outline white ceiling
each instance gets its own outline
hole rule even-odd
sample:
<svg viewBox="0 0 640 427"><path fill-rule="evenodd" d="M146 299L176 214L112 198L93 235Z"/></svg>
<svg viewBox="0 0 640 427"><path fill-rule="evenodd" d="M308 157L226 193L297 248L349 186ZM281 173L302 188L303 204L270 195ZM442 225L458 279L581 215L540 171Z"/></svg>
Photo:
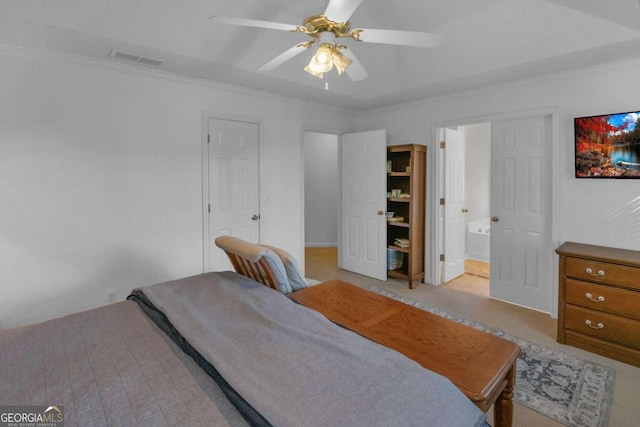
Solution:
<svg viewBox="0 0 640 427"><path fill-rule="evenodd" d="M112 61L110 54L114 49L164 60L161 71L268 91L357 110L362 110L575 68L640 57L640 0L364 0L350 19L352 28L358 27L432 32L442 34L445 40L439 48L429 49L383 45L341 39L356 55L369 74L367 79L355 82L332 71L329 75L329 91L324 90L324 82L302 71L313 52L305 52L269 73L255 72L259 66L296 44L310 39L306 35L273 30L212 24L207 17L218 15L266 20L297 25L306 17L324 11L327 2L323 0L62 0L0 0L0 42Z"/></svg>

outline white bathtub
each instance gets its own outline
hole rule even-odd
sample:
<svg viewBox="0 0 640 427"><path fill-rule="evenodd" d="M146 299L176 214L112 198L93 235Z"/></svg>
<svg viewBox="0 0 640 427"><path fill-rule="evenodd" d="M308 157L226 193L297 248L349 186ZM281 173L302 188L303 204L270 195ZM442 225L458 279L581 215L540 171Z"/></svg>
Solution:
<svg viewBox="0 0 640 427"><path fill-rule="evenodd" d="M486 262L490 261L490 218L485 218L467 224L467 258Z"/></svg>

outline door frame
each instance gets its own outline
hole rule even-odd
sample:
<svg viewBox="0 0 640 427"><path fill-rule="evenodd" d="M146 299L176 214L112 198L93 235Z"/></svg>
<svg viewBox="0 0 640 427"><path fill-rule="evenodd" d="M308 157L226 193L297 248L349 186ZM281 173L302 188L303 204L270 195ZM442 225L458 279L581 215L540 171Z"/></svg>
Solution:
<svg viewBox="0 0 640 427"><path fill-rule="evenodd" d="M551 165L551 182L557 182L560 168L560 127L559 123L560 115L558 107L543 107L543 108L495 113L491 114L458 118L432 123L432 148L437 152L430 156L428 178L432 184L427 187L427 209L428 225L432 239L425 249L425 262L426 276L431 284L441 285L439 250L442 243L439 231L439 189L441 185L442 159L443 154L439 147L439 132L441 128L487 123L532 117L539 117L550 116L551 122L551 148L548 152L552 159L546 159ZM557 186L551 185L551 194L547 196L551 204L551 229L550 244L552 248L558 247L560 243L560 234L557 228L559 213L559 190ZM557 318L558 306L558 260L552 253L547 255L551 258L550 266L552 266L551 279L551 318Z"/></svg>
<svg viewBox="0 0 640 427"><path fill-rule="evenodd" d="M208 138L208 120L213 119L244 122L254 124L258 126L258 175L259 179L258 192L258 207L262 205L261 194L262 196L263 169L263 124L261 120L251 117L240 115L233 115L207 111L202 111L201 149L202 185L202 208L201 212L202 226L202 263L203 273L210 271L211 264L210 259L210 245L208 240L210 235L209 217L209 176L210 172L209 165ZM259 241L262 242L263 228L262 225L259 229Z"/></svg>

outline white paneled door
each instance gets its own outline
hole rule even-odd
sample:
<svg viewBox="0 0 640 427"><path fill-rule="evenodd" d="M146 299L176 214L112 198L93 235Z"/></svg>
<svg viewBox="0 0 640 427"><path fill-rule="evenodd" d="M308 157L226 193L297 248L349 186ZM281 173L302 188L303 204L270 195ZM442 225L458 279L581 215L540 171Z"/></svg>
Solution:
<svg viewBox="0 0 640 427"><path fill-rule="evenodd" d="M208 269L205 262L205 270L211 271L232 270L232 266L223 251L216 247L214 243L215 238L222 235L231 235L253 243L259 243L260 214L259 209L259 141L258 124L240 121L207 118L208 141L207 145L208 173L207 185L208 189L208 205L205 210L207 218L205 223L207 243L205 243L205 254L208 248Z"/></svg>
<svg viewBox="0 0 640 427"><path fill-rule="evenodd" d="M490 237L491 241L490 295L495 298L546 312L551 311L551 264L552 254L550 236L550 198L550 168L548 164L550 145L550 117L492 122L491 209Z"/></svg>
<svg viewBox="0 0 640 427"><path fill-rule="evenodd" d="M386 140L386 130L343 134L341 140L341 188L342 192L341 203L342 208L341 219L341 268L371 277L386 282L386 252L387 244L386 221L386 161L387 157Z"/></svg>
<svg viewBox="0 0 640 427"><path fill-rule="evenodd" d="M445 202L444 207L444 251L445 259L443 267L443 281L447 282L464 274L466 223L464 215L465 201L465 179L464 132L450 129L444 129L445 137L445 172L444 195Z"/></svg>

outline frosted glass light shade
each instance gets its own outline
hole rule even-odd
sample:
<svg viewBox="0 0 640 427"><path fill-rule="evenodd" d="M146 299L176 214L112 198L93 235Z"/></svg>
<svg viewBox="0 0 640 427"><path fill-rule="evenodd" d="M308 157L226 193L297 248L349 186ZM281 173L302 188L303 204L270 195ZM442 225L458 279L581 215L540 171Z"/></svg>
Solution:
<svg viewBox="0 0 640 427"><path fill-rule="evenodd" d="M333 59L333 63L336 68L338 75L340 75L349 68L349 67L352 63L352 61L343 54L341 52L337 51L334 56Z"/></svg>

